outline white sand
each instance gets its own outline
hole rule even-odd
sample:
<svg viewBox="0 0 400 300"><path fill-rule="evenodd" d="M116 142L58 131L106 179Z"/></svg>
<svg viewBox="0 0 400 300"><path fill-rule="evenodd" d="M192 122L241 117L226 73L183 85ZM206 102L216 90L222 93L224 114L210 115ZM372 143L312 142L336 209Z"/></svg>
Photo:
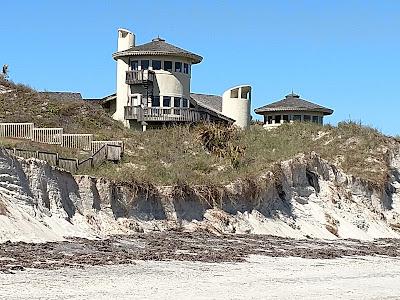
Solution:
<svg viewBox="0 0 400 300"><path fill-rule="evenodd" d="M400 295L400 259L373 257L349 258L330 260L316 260L297 258L278 258L254 256L244 263L231 263L215 264L194 262L138 262L137 265L97 267L90 267L83 270L75 269L47 270L29 270L12 275L0 274L0 299L7 299L339 299L398 299Z"/></svg>

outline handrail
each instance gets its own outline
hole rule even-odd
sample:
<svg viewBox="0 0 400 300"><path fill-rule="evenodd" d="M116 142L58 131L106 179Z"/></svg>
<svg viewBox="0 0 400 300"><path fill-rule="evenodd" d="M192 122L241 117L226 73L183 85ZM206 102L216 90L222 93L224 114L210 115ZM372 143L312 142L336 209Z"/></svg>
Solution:
<svg viewBox="0 0 400 300"><path fill-rule="evenodd" d="M207 114L201 111L191 108L177 108L173 107L169 108L157 107L126 106L125 107L125 119L135 119L140 122L141 121L160 121L193 122L197 122L201 121L206 120Z"/></svg>
<svg viewBox="0 0 400 300"><path fill-rule="evenodd" d="M155 77L155 72L151 70L133 70L129 71L126 71L126 83L129 84L140 84L147 83L145 82L151 83L154 81Z"/></svg>

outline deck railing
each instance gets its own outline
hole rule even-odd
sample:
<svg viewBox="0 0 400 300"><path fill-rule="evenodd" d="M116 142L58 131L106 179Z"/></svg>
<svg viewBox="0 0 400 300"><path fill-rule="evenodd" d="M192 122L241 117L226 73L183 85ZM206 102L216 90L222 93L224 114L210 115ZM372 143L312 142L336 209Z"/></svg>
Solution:
<svg viewBox="0 0 400 300"><path fill-rule="evenodd" d="M131 119L139 121L158 121L181 122L195 122L206 121L208 118L208 114L205 113L192 108L169 108L151 107L129 106L125 106L125 119L129 120Z"/></svg>
<svg viewBox="0 0 400 300"><path fill-rule="evenodd" d="M93 141L93 134L63 134L63 128L39 128L35 127L34 123L0 123L0 138L4 138L27 139L32 141L41 143L59 145L63 147L79 149L87 151L91 151L92 154L99 150L103 145L114 146L110 151L110 155L113 159L111 160L120 160L121 156L124 151L124 142L119 140L113 141ZM115 148L119 146L119 150ZM117 157L119 153L119 158Z"/></svg>
<svg viewBox="0 0 400 300"><path fill-rule="evenodd" d="M138 84L151 83L154 81L155 75L154 71L150 70L133 70L131 71L126 71L126 84Z"/></svg>

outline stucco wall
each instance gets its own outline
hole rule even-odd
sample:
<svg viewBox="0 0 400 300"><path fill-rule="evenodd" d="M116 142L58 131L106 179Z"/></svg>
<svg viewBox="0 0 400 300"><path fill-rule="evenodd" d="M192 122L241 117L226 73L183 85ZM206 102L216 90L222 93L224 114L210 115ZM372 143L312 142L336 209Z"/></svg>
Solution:
<svg viewBox="0 0 400 300"><path fill-rule="evenodd" d="M222 98L222 113L226 116L235 120L234 124L242 128L247 128L250 124L250 119L251 97L251 87L246 85L235 87L224 92ZM238 89L238 93L237 98L231 96L231 91ZM242 91L248 91L247 98L242 95Z"/></svg>

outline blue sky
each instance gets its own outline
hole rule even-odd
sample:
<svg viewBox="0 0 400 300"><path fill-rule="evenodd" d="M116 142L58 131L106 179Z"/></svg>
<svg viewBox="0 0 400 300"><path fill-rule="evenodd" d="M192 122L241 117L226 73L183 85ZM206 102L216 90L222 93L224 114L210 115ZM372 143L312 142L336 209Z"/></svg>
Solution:
<svg viewBox="0 0 400 300"><path fill-rule="evenodd" d="M349 118L377 128L388 134L400 134L399 110L400 106L400 0L363 0L331 1L327 0L231 1L204 0L200 1L130 1L109 0L27 1L2 1L0 29L0 64L9 63L11 80L28 84L37 89L55 91L79 91L87 98L102 97L115 91L115 62L110 56L116 49L117 28L123 27L135 32L137 44L145 43L159 35L171 43L204 56L203 62L192 67L192 91L219 94L230 87L245 83L251 84L253 88L253 108L281 99L292 90L304 98L334 109L336 113L325 120L333 124Z"/></svg>

